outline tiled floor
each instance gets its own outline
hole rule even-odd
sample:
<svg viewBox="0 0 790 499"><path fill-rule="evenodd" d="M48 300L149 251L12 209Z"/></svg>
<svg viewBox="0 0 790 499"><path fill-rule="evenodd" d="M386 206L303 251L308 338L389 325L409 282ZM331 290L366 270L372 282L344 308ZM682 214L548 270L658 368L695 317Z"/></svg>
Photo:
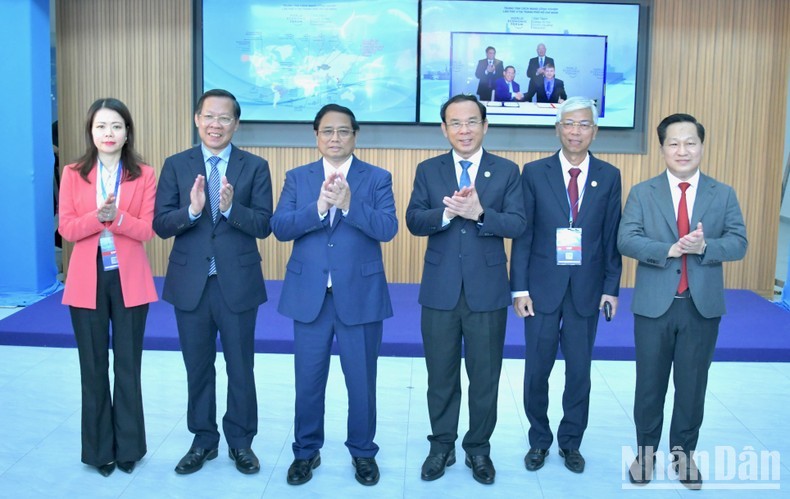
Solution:
<svg viewBox="0 0 790 499"><path fill-rule="evenodd" d="M666 476L637 491L629 489L623 466L633 441L632 416L634 367L632 362L600 361L594 363L590 424L581 450L588 461L586 471L578 476L565 469L554 446L545 467L534 474L523 469L523 456L527 449L527 424L522 408L522 361L505 360L500 388L498 425L492 439L492 457L497 469L496 483L490 487L476 483L462 461L447 470L446 476L434 482L421 482L418 471L428 449L429 428L425 396L426 376L423 358L381 358L379 362L378 460L383 478L373 489L360 486L354 479L350 458L344 446L346 397L338 361L333 357L327 400L327 442L322 452L322 463L309 483L295 488L286 484L285 475L292 458L293 360L291 355L265 354L256 355L256 376L260 415L259 433L252 445L262 462L261 473L247 477L236 471L222 442L220 456L194 475L178 476L172 469L192 441L185 422L186 394L184 370L179 352L146 351L142 360L148 454L131 476L118 471L106 479L80 461L80 396L77 354L73 349L22 347L0 347L0 497L156 498L161 497L262 497L403 498L488 497L603 498L628 494L638 497L753 497L755 490L725 490L732 487L777 486L781 489L758 492L769 497L790 497L790 364L715 363L712 368L706 415L699 448L713 455L718 451L734 465L746 449L777 451L781 459L778 472L761 481L748 481L744 476L716 481L712 462L704 490L693 493L679 487L677 481ZM561 416L562 362L558 362L552 375L550 418L555 428ZM219 412L224 411L224 374L220 374ZM768 473L768 467L757 463L755 470ZM216 371L223 373L223 360L219 357ZM461 433L468 419L463 411Z"/></svg>

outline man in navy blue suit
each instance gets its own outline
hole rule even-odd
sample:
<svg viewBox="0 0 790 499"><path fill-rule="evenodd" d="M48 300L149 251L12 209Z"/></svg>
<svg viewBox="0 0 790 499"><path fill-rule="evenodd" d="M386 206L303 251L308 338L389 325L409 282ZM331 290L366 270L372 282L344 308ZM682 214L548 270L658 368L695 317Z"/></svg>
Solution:
<svg viewBox="0 0 790 499"><path fill-rule="evenodd" d="M421 468L421 478L429 482L444 475L446 467L454 464L461 398L460 368L463 347L469 384L469 429L464 437L465 464L472 469L474 479L483 484L493 484L496 471L490 457L490 441L497 419L497 397L505 336L507 309L511 302L504 239L517 237L525 228L524 206L517 164L489 153L481 147L487 130L486 109L473 95L455 95L441 107L442 130L452 146L451 151L418 164L406 220L411 234L428 237L419 301L422 306L421 326L428 377L428 407L431 424L430 451Z"/></svg>
<svg viewBox="0 0 790 499"><path fill-rule="evenodd" d="M153 229L162 238L175 237L163 289L163 299L174 305L181 347L187 373L188 389L187 427L195 435L191 448L174 469L178 474L188 474L200 470L205 462L218 456L219 434L216 421L216 384L215 367L217 330L220 335L228 379L228 400L222 426L231 458L240 472L249 474L259 472L259 462L250 446L257 431L257 403L254 375L254 335L258 306L267 300L257 240L268 236L271 231L269 223L272 212L272 197L269 167L264 159L241 150L230 143L239 125L240 107L234 96L225 90L216 89L205 92L197 102L194 118L201 140L201 145L166 158L157 188Z"/></svg>
<svg viewBox="0 0 790 499"><path fill-rule="evenodd" d="M600 310L608 301L614 317L617 308L622 260L617 248L617 232L621 214L621 181L619 169L589 154L589 147L596 135L598 112L593 100L573 96L559 107L555 127L561 143L561 150L551 156L525 165L521 174L527 218L527 231L512 243L511 280L516 315L524 318L526 349L524 388L525 411L530 424L529 437L530 449L525 458L525 467L532 472L542 467L553 439L548 417L548 380L560 347L565 361L565 385L562 402L564 414L557 431L559 453L568 469L579 474L584 471L585 462L579 450L588 421L591 359Z"/></svg>
<svg viewBox="0 0 790 499"><path fill-rule="evenodd" d="M356 480L363 485L376 485L380 476L375 457L379 447L373 442L376 430L376 372L384 319L393 316L382 257L381 243L393 239L398 229L390 172L359 160L353 154L359 126L351 109L330 103L317 113L313 125L322 159L287 172L284 187L272 220L272 230L279 241L293 241L293 250L288 262L278 312L294 320L295 385L296 395L293 451L295 458L287 473L287 483L294 485L304 484L312 478L312 470L320 465L320 450L324 442L324 421L325 395L332 342L336 339L348 394L347 446L352 457Z"/></svg>
<svg viewBox="0 0 790 499"><path fill-rule="evenodd" d="M519 101L523 100L524 96L522 92L520 92L520 86L514 79L516 71L514 66L507 66L505 69L504 76L496 81L494 89L493 100L502 102L509 101Z"/></svg>
<svg viewBox="0 0 790 499"><path fill-rule="evenodd" d="M562 80L555 78L555 68L552 62L546 64L543 75L536 76L531 80L524 100L531 102L534 96L537 96L536 101L539 103L562 103L567 97L566 91Z"/></svg>

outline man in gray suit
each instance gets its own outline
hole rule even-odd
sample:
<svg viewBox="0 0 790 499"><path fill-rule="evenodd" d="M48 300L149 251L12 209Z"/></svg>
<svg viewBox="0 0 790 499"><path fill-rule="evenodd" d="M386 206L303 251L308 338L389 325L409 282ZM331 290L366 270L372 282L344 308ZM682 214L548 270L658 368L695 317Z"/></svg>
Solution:
<svg viewBox="0 0 790 499"><path fill-rule="evenodd" d="M665 118L657 127L661 153L667 167L667 172L632 187L625 206L618 235L618 248L622 254L638 261L632 309L636 352L636 383L634 409L638 454L629 471L630 482L641 485L651 480L663 423L663 411L670 370L674 368L673 375L675 394L669 442L675 469L682 484L692 490L702 487L702 478L693 460L703 416L708 371L713 357L721 317L725 312L722 262L743 259L747 248L746 229L734 189L698 171L703 156L704 128L692 115L674 114Z"/></svg>

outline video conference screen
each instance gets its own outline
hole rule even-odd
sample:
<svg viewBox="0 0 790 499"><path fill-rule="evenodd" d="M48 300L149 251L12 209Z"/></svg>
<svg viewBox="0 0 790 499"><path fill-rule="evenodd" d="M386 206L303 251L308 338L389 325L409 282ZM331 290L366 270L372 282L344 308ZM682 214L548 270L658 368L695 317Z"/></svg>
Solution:
<svg viewBox="0 0 790 499"><path fill-rule="evenodd" d="M634 127L639 16L639 5L627 4L536 2L504 2L453 0L423 0L421 15L420 86L420 121L438 123L440 119L437 109L451 94L474 93L486 102L489 122L493 124L550 125L554 123L561 87L567 96L585 96L598 101L600 126L629 128ZM553 62L553 79L545 71L531 78L526 75L531 58L538 58L538 46L545 48L544 65L550 57ZM500 95L490 95L488 90L497 90L496 80L505 80L504 69L513 65L510 84L499 82ZM488 47L495 48L495 63L488 75ZM484 66L482 73L477 71L480 64Z"/></svg>
<svg viewBox="0 0 790 499"><path fill-rule="evenodd" d="M224 88L235 94L243 109L242 120L257 122L310 122L323 104L336 103L350 107L362 123L439 123L439 108L450 96L460 93L475 94L485 103L490 124L519 125L553 125L558 103L567 96L581 95L597 100L600 112L599 126L632 129L635 121L640 9L639 4L468 0L350 0L342 1L202 0L202 55L203 89ZM546 48L543 61L554 63L528 75L531 59L538 57L538 46ZM495 49L495 64L488 66L488 47Z"/></svg>
<svg viewBox="0 0 790 499"><path fill-rule="evenodd" d="M329 102L351 107L360 122L415 122L417 109L416 88L418 0L336 1L204 0L202 13L203 89L222 88L232 91L242 106L242 121L312 121L318 109Z"/></svg>

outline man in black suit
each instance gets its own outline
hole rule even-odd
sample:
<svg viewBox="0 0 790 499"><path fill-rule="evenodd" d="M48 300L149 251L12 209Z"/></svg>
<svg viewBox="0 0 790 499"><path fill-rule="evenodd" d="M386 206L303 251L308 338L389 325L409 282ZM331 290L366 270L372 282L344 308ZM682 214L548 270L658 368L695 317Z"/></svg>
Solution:
<svg viewBox="0 0 790 499"><path fill-rule="evenodd" d="M546 56L546 46L541 42L537 47L537 57L531 58L529 62L526 75L531 80L538 76L543 76L545 66L549 64L554 65L554 59Z"/></svg>
<svg viewBox="0 0 790 499"><path fill-rule="evenodd" d="M598 111L593 100L573 96L558 108L555 127L561 143L561 150L549 157L525 165L521 176L527 216L527 230L512 245L511 278L514 309L517 315L524 318L526 353L524 384L525 411L530 424L529 435L530 449L525 458L525 468L534 472L542 467L553 439L547 414L548 406L549 378L560 347L565 360L565 386L562 400L563 416L557 431L559 453L568 469L579 474L584 471L585 462L579 450L588 421L592 351L598 325L599 311L608 301L614 316L617 308L622 262L616 246L621 206L621 179L619 169L589 154L589 147L596 135Z"/></svg>
<svg viewBox="0 0 790 499"><path fill-rule="evenodd" d="M562 103L567 97L563 81L555 78L555 69L552 63L548 63L544 68L544 74L537 76L531 80L525 99L528 103L532 101L533 96L537 95L537 103Z"/></svg>
<svg viewBox="0 0 790 499"><path fill-rule="evenodd" d="M175 237L163 289L163 299L174 305L179 336L188 379L188 429L195 435L191 448L174 469L178 474L188 474L200 470L205 462L218 456L219 434L216 421L216 381L215 377L216 339L218 330L226 363L228 390L227 410L223 418L223 432L228 443L230 456L239 471L246 474L257 473L261 466L250 446L257 431L257 404L254 374L254 333L258 306L267 300L257 241L271 233L272 195L269 168L266 160L232 146L231 140L239 125L240 107L232 93L217 89L205 92L197 102L194 119L202 144L167 158L164 163L157 190L153 228L161 238Z"/></svg>
<svg viewBox="0 0 790 499"><path fill-rule="evenodd" d="M503 62L495 58L496 50L493 46L486 47L486 58L479 60L476 68L475 75L479 80L477 92L480 100L487 101L491 100L491 92L494 88L495 81L499 78L503 76L504 70Z"/></svg>
<svg viewBox="0 0 790 499"><path fill-rule="evenodd" d="M496 472L490 457L490 439L497 420L497 397L504 343L507 312L510 298L504 238L517 237L525 228L524 206L517 164L489 153L481 147L487 129L486 108L472 95L455 95L441 107L442 130L452 146L451 151L420 163L417 168L413 191L406 213L406 223L411 234L428 237L419 297L422 308L421 325L428 376L428 406L431 425L430 452L421 469L421 479L429 481L442 477L446 467L454 464L461 396L460 370L463 347L469 383L469 429L463 440L466 465L472 469L474 479L483 484L493 484Z"/></svg>

